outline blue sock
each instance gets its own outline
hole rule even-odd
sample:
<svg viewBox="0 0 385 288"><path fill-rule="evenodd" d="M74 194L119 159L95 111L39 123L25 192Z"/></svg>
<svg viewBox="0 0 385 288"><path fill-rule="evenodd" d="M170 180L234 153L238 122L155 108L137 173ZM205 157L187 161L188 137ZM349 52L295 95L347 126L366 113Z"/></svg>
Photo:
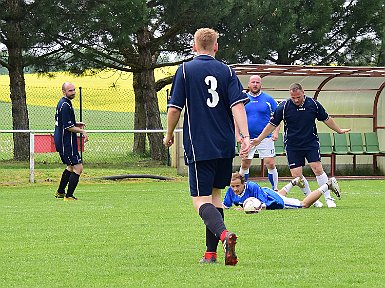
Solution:
<svg viewBox="0 0 385 288"><path fill-rule="evenodd" d="M247 181L249 177L249 173L245 174L244 177L245 181Z"/></svg>

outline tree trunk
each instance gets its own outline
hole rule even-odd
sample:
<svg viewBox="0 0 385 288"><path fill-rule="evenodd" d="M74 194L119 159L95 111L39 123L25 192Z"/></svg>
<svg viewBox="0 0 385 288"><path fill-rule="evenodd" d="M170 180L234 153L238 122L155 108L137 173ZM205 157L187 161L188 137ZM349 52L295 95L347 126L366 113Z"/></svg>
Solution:
<svg viewBox="0 0 385 288"><path fill-rule="evenodd" d="M380 47L380 51L378 56L377 65L378 66L385 66L385 22L384 20L384 25L382 29L381 42Z"/></svg>
<svg viewBox="0 0 385 288"><path fill-rule="evenodd" d="M134 130L142 130L146 128L146 117L144 105L143 100L143 95L140 91L138 83L138 78L136 73L134 73L133 76L133 84L135 96L135 101ZM136 153L143 154L147 151L145 151L146 134L144 133L134 133L134 141L133 152Z"/></svg>
<svg viewBox="0 0 385 288"><path fill-rule="evenodd" d="M25 82L23 68L22 41L23 42L19 21L16 20L7 22L7 27L6 28L9 33L8 44L7 46L9 55L8 61L9 65L10 89L10 95L12 106L13 130L29 130L29 123L27 106L26 101ZM29 160L29 133L13 133L14 149L14 160ZM10 15L18 19L17 15L21 13L20 1L7 1Z"/></svg>
<svg viewBox="0 0 385 288"><path fill-rule="evenodd" d="M139 71L134 73L134 93L139 95L135 98L142 101L146 117L146 128L152 130L159 130L163 129L161 124L158 101L156 91L154 71L153 67L156 61L156 57L151 53L150 44L151 33L146 28L139 30L137 35L138 39L139 67L143 68ZM151 159L166 162L167 160L167 151L164 147L162 142L163 138L163 133L148 133L148 137L150 146Z"/></svg>

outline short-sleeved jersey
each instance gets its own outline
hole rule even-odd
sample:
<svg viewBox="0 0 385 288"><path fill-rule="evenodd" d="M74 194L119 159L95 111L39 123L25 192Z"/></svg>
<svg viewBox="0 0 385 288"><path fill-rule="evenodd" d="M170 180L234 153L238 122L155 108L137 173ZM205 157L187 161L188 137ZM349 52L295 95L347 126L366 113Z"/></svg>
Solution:
<svg viewBox="0 0 385 288"><path fill-rule="evenodd" d="M257 96L252 95L248 92L247 95L250 101L245 107L246 111L250 137L252 139L258 137L268 123L270 119L277 107L277 102L269 95L263 92L262 92ZM271 137L271 134L266 137L268 138Z"/></svg>
<svg viewBox="0 0 385 288"><path fill-rule="evenodd" d="M269 122L271 125L278 126L281 121L284 120L284 141L286 150L306 150L319 149L319 144L316 124L315 120L324 121L328 119L329 117L323 106L317 101L312 98L305 96L305 102L300 106L296 106L290 98L280 103Z"/></svg>
<svg viewBox="0 0 385 288"><path fill-rule="evenodd" d="M55 125L54 140L56 148L56 151L63 155L71 155L78 151L77 138L76 133L71 132L66 129L75 126L76 123L75 118L75 114L70 100L64 97L59 100L56 110L55 117Z"/></svg>
<svg viewBox="0 0 385 288"><path fill-rule="evenodd" d="M260 187L257 183L251 182L246 182L244 191L239 195L235 194L230 186L227 190L224 199L223 204L225 208L229 208L233 205L239 206L243 206L245 200L250 197L254 197L258 199L266 205L266 209L270 210L279 209L284 209L284 202L282 198L273 190L269 188L264 187Z"/></svg>
<svg viewBox="0 0 385 288"><path fill-rule="evenodd" d="M231 108L238 103L248 101L246 96L242 91L242 86L238 78L232 68L222 63L209 55L199 55L189 62L183 64L178 68L173 81L171 92L171 97L167 107L173 107L181 110L185 107L183 131L183 141L185 153L185 159L187 164L193 163L199 161L223 158L231 158L235 156L235 139L233 118Z"/></svg>

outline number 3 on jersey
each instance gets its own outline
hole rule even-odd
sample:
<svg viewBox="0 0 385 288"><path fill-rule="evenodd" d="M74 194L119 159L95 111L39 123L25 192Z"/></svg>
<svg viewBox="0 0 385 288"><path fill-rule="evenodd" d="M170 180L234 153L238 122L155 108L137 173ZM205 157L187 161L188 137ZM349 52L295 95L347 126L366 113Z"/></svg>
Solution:
<svg viewBox="0 0 385 288"><path fill-rule="evenodd" d="M216 90L217 88L217 81L215 77L213 76L207 76L205 79L205 83L210 87L208 90L212 97L212 99L208 98L207 101L207 105L212 108L216 106L218 106L217 105L219 101L219 96Z"/></svg>

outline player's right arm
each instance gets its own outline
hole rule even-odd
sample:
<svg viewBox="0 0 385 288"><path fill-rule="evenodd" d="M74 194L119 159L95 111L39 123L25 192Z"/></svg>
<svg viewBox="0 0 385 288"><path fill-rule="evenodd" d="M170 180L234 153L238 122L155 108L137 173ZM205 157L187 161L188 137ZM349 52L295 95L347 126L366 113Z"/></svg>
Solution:
<svg viewBox="0 0 385 288"><path fill-rule="evenodd" d="M173 80L169 101L167 113L167 131L165 136L163 140L163 144L167 147L170 147L174 142L174 138L173 134L180 117L181 112L184 106L186 101L185 86L185 81L183 76L183 72L182 70L184 66L180 65L178 68Z"/></svg>
<svg viewBox="0 0 385 288"><path fill-rule="evenodd" d="M228 187L228 188L225 195L222 205L224 209L230 209L228 208L232 207L233 203L232 199L231 194L234 193L231 188L232 187Z"/></svg>
<svg viewBox="0 0 385 288"><path fill-rule="evenodd" d="M274 112L274 113L269 122L261 133L257 138L251 140L251 145L256 146L260 144L263 139L264 139L271 133L275 130L278 129L280 124L283 119L283 111L285 103L281 101L281 103Z"/></svg>
<svg viewBox="0 0 385 288"><path fill-rule="evenodd" d="M180 117L181 111L180 109L174 107L170 107L168 108L167 119L167 131L165 136L163 140L163 144L167 147L171 146L174 142L174 136L173 134Z"/></svg>
<svg viewBox="0 0 385 288"><path fill-rule="evenodd" d="M242 139L242 137L239 131L239 129L236 122L234 120L235 130L235 135L236 141L237 143L241 143Z"/></svg>
<svg viewBox="0 0 385 288"><path fill-rule="evenodd" d="M273 132L272 137L271 137L273 141L276 141L278 138L279 137L280 125L278 125Z"/></svg>
<svg viewBox="0 0 385 288"><path fill-rule="evenodd" d="M241 149L239 154L241 158L245 157L248 155L250 147L250 137L248 127L247 118L245 108L243 102L241 102L231 107L232 111L232 112L235 122L236 127L240 128L239 129L238 133L243 135L243 137L241 143Z"/></svg>
<svg viewBox="0 0 385 288"><path fill-rule="evenodd" d="M276 128L277 127L271 124L269 122L265 127L263 131L261 133L257 138L251 140L251 145L256 146L260 144L263 139L264 139L273 132Z"/></svg>

